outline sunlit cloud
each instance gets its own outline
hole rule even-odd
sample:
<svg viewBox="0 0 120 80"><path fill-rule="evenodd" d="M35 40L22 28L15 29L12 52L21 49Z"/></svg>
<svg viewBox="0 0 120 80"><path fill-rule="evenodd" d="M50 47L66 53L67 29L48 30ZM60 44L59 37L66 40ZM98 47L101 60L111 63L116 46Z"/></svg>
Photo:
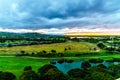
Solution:
<svg viewBox="0 0 120 80"><path fill-rule="evenodd" d="M93 33L91 34L98 33L110 33L108 34L112 33L111 34L115 33L119 33L120 35L120 29L108 28L110 29L105 28L101 28L91 29L87 28L89 29L83 28L65 28L59 29L57 28L43 29L34 30L30 29L10 29L0 28L0 32L7 32L20 33L29 33L27 32L32 33L48 34L62 35L72 34L74 33L75 34L88 33Z"/></svg>

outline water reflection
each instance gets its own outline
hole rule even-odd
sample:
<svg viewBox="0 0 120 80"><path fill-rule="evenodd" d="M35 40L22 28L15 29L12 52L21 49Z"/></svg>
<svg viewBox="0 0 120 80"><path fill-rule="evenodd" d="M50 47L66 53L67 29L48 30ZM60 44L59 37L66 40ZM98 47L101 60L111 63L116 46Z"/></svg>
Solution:
<svg viewBox="0 0 120 80"><path fill-rule="evenodd" d="M59 64L57 60L53 62L56 62L56 64L54 64L58 69L64 73L66 73L70 70L76 68L81 68L81 65L83 61L78 61L70 63L64 62L60 64L60 62ZM96 65L102 64L107 67L110 67L108 66L115 64L113 65L117 65L120 64L120 62L110 62L104 61L101 63L90 63L92 68L92 66L98 66Z"/></svg>

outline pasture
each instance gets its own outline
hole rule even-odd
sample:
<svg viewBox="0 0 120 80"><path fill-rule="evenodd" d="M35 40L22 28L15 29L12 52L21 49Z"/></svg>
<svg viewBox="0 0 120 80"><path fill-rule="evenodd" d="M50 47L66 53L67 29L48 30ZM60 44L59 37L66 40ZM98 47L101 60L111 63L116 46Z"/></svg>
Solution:
<svg viewBox="0 0 120 80"><path fill-rule="evenodd" d="M85 42L66 42L64 43L60 43L46 44L32 45L25 46L21 46L7 47L1 47L0 49L0 53L3 54L14 54L21 51L25 51L31 53L32 52L36 52L34 53L39 52L43 50L44 50L48 52L50 52L52 49L57 51L57 54L59 52L63 52L64 54L65 50L66 47L67 50L65 51L70 53L79 52L93 52L101 50L94 44Z"/></svg>

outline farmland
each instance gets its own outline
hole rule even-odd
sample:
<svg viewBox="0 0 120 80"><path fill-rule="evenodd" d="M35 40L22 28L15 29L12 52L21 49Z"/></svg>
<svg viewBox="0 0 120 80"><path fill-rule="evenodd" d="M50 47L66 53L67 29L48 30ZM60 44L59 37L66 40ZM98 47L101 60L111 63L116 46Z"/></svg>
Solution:
<svg viewBox="0 0 120 80"><path fill-rule="evenodd" d="M14 54L21 51L25 51L31 53L32 52L36 52L34 53L39 52L43 50L44 50L48 52L51 52L49 51L53 49L56 50L58 52L64 52L64 49L67 48L71 48L71 50L67 50L67 52L72 52L70 53L77 52L93 52L95 51L91 49L95 48L97 48L95 49L99 51L100 49L94 44L89 43L85 42L68 42L64 43L60 43L48 44L32 45L26 46L21 46L7 47L1 47L0 49L0 53L5 54Z"/></svg>

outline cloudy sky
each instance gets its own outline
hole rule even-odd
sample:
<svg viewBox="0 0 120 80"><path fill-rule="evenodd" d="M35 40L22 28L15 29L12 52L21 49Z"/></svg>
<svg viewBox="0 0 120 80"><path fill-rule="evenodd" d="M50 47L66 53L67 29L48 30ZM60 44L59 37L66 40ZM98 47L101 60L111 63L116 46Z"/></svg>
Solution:
<svg viewBox="0 0 120 80"><path fill-rule="evenodd" d="M105 31L110 29L110 31L116 30L118 31L120 27L120 0L0 0L0 31L6 31L17 32L15 31L22 32L32 32L32 31L48 33L58 33L71 32L92 31L97 31L101 30Z"/></svg>

